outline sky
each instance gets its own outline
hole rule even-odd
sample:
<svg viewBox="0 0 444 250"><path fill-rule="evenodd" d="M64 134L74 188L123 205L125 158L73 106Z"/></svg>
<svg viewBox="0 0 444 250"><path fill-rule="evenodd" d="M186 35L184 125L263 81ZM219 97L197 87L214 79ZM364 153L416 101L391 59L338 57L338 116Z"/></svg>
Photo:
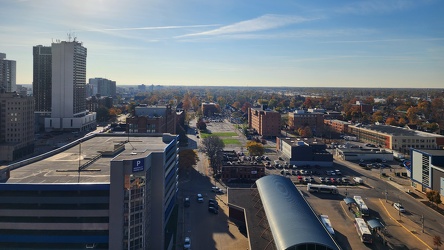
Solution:
<svg viewBox="0 0 444 250"><path fill-rule="evenodd" d="M129 84L211 86L365 87L380 88L444 88L444 0L279 0L273 1L251 0L29 0L0 0L0 53L6 53L7 59L17 61L17 84L32 84L32 47L36 45L49 46L57 40L67 41L70 33L88 49L87 64L87 78L101 77L116 81L118 85Z"/></svg>

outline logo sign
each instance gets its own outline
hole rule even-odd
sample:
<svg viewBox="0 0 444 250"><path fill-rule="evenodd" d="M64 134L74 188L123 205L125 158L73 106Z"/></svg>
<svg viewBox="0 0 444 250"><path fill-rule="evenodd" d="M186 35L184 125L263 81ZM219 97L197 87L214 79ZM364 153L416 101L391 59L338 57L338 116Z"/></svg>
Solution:
<svg viewBox="0 0 444 250"><path fill-rule="evenodd" d="M137 159L133 160L132 170L133 174L135 172L139 172L144 171L144 160L143 158L141 159Z"/></svg>

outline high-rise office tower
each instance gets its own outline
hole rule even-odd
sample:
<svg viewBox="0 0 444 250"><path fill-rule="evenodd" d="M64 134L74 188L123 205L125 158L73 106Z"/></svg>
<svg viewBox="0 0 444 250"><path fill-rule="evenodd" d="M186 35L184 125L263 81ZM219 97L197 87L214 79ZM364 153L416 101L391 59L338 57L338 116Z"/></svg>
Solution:
<svg viewBox="0 0 444 250"><path fill-rule="evenodd" d="M52 55L51 80L52 84L51 99L51 117L45 119L45 128L47 131L54 130L87 130L96 126L96 117L95 113L89 113L86 109L86 96L85 92L86 76L86 65L87 49L79 42L75 40L73 41L64 41L52 43L51 50Z"/></svg>
<svg viewBox="0 0 444 250"><path fill-rule="evenodd" d="M10 60L6 60L6 54L4 53L0 53L0 92L12 92L16 91L16 61Z"/></svg>
<svg viewBox="0 0 444 250"><path fill-rule="evenodd" d="M51 109L52 82L52 57L51 46L46 46L38 45L33 47L33 95L36 101L35 106L35 112L48 112L50 115Z"/></svg>

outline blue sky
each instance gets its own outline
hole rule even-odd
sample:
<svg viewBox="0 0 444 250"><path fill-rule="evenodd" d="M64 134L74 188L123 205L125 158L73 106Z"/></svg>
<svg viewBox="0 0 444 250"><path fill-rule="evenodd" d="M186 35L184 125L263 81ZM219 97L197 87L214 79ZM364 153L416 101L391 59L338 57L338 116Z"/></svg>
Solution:
<svg viewBox="0 0 444 250"><path fill-rule="evenodd" d="M127 84L254 86L335 87L387 87L444 88L444 0L397 0L311 1L281 0L276 1L248 0L127 0L0 0L0 52L7 54L7 59L17 60L17 84L32 84L32 47L39 44L48 46L57 39L66 40L70 31L88 49L87 66L87 78L102 77L117 81L118 85Z"/></svg>

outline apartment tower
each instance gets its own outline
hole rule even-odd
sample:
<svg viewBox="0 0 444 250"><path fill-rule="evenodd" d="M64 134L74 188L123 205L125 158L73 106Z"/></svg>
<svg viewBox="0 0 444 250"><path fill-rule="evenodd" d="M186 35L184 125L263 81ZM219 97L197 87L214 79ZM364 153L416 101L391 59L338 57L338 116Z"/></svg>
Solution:
<svg viewBox="0 0 444 250"><path fill-rule="evenodd" d="M89 114L86 108L86 96L85 92L86 76L86 65L87 49L79 42L74 39L74 41L64 41L52 43L51 50L52 55L51 80L52 84L51 91L51 117L45 119L45 128L47 131L56 130L86 130L95 127L96 124L95 113Z"/></svg>
<svg viewBox="0 0 444 250"><path fill-rule="evenodd" d="M6 54L4 53L0 53L0 92L12 92L16 91L16 61L10 60L6 60Z"/></svg>

